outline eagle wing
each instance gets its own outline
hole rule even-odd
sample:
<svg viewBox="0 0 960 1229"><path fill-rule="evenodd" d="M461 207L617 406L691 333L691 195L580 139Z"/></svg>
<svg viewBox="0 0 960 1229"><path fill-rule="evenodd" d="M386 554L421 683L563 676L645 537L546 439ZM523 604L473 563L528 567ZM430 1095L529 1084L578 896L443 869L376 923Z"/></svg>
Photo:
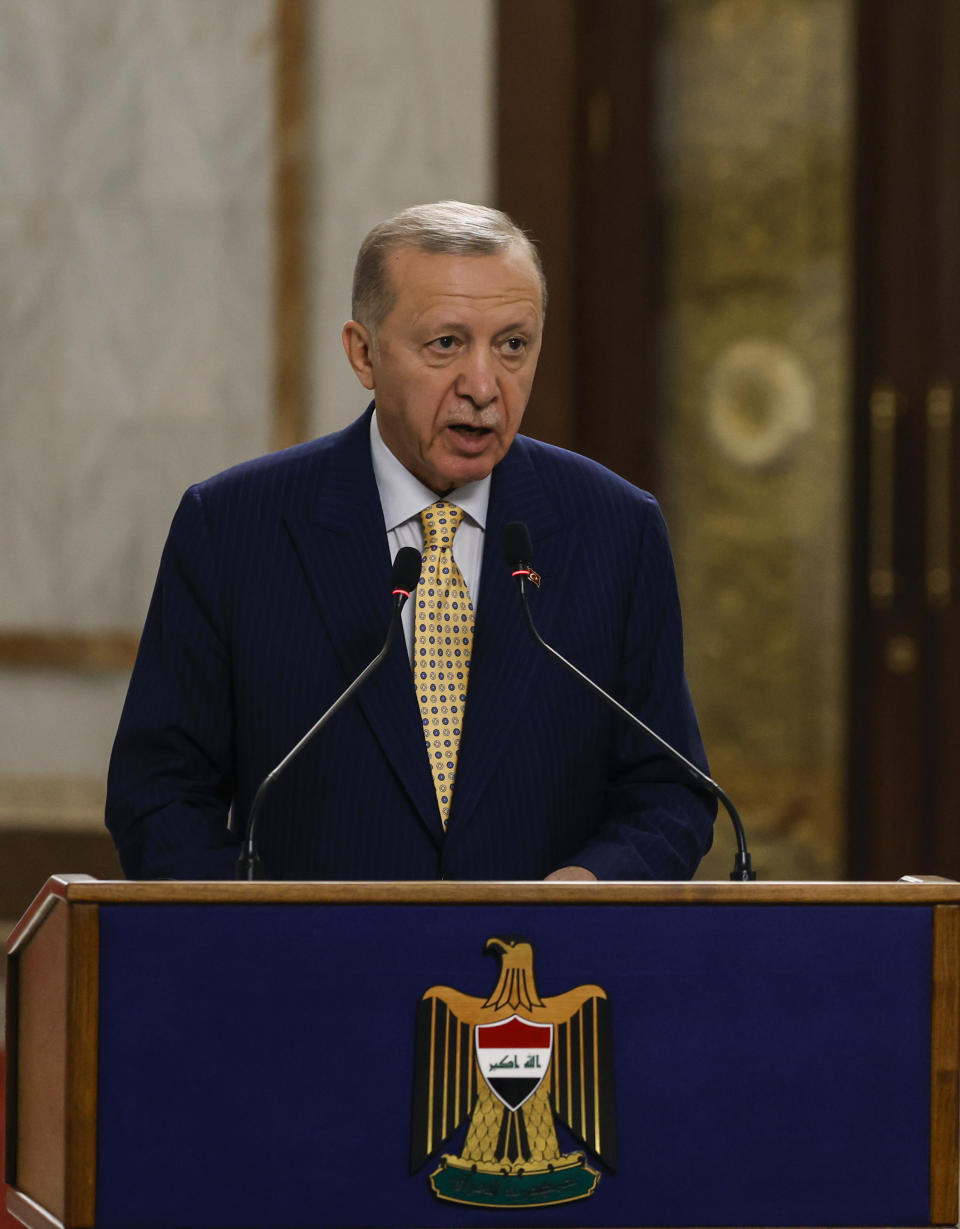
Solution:
<svg viewBox="0 0 960 1229"><path fill-rule="evenodd" d="M611 1013L609 999L598 985L585 985L545 1001L556 1030L550 1094L552 1107L557 1117L613 1171L617 1168L617 1149Z"/></svg>
<svg viewBox="0 0 960 1229"><path fill-rule="evenodd" d="M416 1027L414 1086L411 1129L410 1172L414 1173L466 1119L472 1111L477 1095L477 1071L473 1048L473 1029L484 1001L444 986L435 986L425 992L418 1007Z"/></svg>

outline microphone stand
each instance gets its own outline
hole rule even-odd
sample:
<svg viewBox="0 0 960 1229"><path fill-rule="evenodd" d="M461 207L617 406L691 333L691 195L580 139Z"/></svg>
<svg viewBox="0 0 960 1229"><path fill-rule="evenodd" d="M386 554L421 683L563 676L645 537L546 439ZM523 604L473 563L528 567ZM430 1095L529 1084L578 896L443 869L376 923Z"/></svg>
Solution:
<svg viewBox="0 0 960 1229"><path fill-rule="evenodd" d="M394 640L401 612L419 576L420 554L411 548L404 548L416 556L417 575L408 588L397 587L393 591L393 610L385 641L380 651L356 678L263 780L255 793L247 819L244 837L236 866L236 879L253 882L257 877L257 868L260 864L255 847L255 828L265 795L278 777L335 714L355 693L386 658Z"/></svg>
<svg viewBox="0 0 960 1229"><path fill-rule="evenodd" d="M756 881L757 875L753 869L742 822L734 804L718 784L659 735L545 641L541 637L533 621L527 598L525 580L530 574L531 568L514 564L513 577L517 580L525 620L530 631L538 645L634 726L667 752L671 759L685 768L693 786L704 790L723 804L733 824L737 845L734 867L729 877L732 881Z"/></svg>

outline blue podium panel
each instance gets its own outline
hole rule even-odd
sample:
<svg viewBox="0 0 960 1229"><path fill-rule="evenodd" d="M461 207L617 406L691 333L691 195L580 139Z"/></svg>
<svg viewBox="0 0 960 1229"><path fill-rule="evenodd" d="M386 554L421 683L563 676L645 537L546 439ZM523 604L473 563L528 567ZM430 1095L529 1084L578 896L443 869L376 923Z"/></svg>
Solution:
<svg viewBox="0 0 960 1229"><path fill-rule="evenodd" d="M535 1226L920 1225L929 1222L929 1162L932 909L922 906L423 905L162 905L100 907L100 1005L97 1229L296 1229L320 1226ZM439 1152L457 1152L464 1127L412 1175L408 1166L417 1010L425 990L441 984L480 998L490 995L500 970L482 946L489 937L520 936L534 944L537 988L551 997L588 982L603 987L611 1004L619 1159L616 1173L588 1157L601 1176L592 1196L544 1208L484 1209L440 1201L430 1187Z"/></svg>

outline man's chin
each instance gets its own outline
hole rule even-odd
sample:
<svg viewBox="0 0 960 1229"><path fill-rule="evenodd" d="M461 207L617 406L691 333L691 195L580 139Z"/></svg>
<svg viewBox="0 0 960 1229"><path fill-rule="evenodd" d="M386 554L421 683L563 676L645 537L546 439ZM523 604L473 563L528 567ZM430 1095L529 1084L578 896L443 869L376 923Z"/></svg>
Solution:
<svg viewBox="0 0 960 1229"><path fill-rule="evenodd" d="M426 484L436 491L445 491L484 479L491 473L495 465L501 458L499 453L495 454L492 452L470 457L445 457L442 462L434 468L432 480Z"/></svg>
<svg viewBox="0 0 960 1229"><path fill-rule="evenodd" d="M485 464L474 463L468 466L448 467L443 473L438 475L436 482L430 484L432 489L439 491L446 491L483 480L492 472L495 462L491 460Z"/></svg>

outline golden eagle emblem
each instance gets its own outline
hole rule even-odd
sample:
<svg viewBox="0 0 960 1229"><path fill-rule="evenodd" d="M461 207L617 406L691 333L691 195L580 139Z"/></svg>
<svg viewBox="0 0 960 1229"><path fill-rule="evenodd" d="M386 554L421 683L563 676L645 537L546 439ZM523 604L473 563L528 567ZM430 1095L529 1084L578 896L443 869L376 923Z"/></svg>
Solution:
<svg viewBox="0 0 960 1229"><path fill-rule="evenodd" d="M592 1195L599 1177L582 1152L562 1153L555 1126L555 1117L612 1170L616 1168L616 1135L610 1005L605 991L596 985L582 985L555 997L540 998L533 973L533 944L516 937L489 938L483 951L500 957L501 969L495 988L486 1000L440 985L425 991L418 1008L410 1168L413 1173L469 1118L469 1125L460 1155L443 1154L429 1182L440 1199L488 1207L530 1207L566 1202Z"/></svg>

